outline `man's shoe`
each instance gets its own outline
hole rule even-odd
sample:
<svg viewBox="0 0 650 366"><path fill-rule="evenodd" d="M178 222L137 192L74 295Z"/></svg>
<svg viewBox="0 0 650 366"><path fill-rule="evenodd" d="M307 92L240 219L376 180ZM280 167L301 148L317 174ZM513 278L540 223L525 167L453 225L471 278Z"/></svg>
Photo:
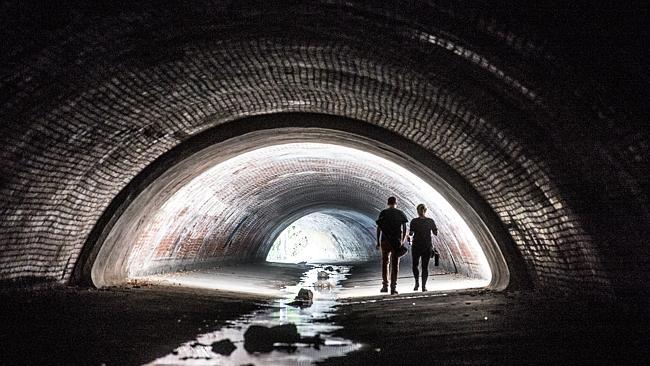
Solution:
<svg viewBox="0 0 650 366"><path fill-rule="evenodd" d="M426 287L422 287L422 292L427 292L427 291Z"/></svg>
<svg viewBox="0 0 650 366"><path fill-rule="evenodd" d="M385 293L388 292L388 288L385 286L381 288L380 291L381 293Z"/></svg>
<svg viewBox="0 0 650 366"><path fill-rule="evenodd" d="M419 287L419 282L416 280L415 282L414 291L417 291Z"/></svg>
<svg viewBox="0 0 650 366"><path fill-rule="evenodd" d="M395 289L391 289L391 293L390 291L391 295L399 294L397 293L399 292Z"/></svg>

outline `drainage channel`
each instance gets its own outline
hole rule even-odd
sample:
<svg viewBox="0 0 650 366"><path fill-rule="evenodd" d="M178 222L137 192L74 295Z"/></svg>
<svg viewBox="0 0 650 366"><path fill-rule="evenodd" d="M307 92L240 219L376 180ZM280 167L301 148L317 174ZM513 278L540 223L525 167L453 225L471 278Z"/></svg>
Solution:
<svg viewBox="0 0 650 366"><path fill-rule="evenodd" d="M185 342L167 355L146 365L240 365L245 364L306 365L360 349L362 344L329 335L340 327L328 320L338 303L337 294L341 288L341 281L346 278L350 270L348 266L318 264L313 266L302 275L298 284L293 286L287 286L283 289L284 297L273 301L267 307L230 322L220 330L198 335L195 340ZM313 295L312 301L296 301L295 297L302 289L310 290Z"/></svg>

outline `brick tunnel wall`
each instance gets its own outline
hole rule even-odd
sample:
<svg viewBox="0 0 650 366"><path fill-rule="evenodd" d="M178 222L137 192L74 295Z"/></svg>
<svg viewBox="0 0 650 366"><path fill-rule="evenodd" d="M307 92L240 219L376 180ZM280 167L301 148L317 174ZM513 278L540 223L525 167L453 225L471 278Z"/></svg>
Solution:
<svg viewBox="0 0 650 366"><path fill-rule="evenodd" d="M367 259L377 254L375 247L375 220L386 205L386 198L395 195L408 218L417 217L415 208L420 202L429 207L428 216L434 219L440 232L435 242L445 257L442 267L469 277L489 279L488 261L479 243L456 209L446 202L441 194L406 168L365 151L339 145L324 144L317 134L275 132L287 139L317 142L283 143L277 138L276 144L260 148L257 138L244 135L236 143L237 152L235 157L215 164L203 172L200 168L209 164L206 152L190 158L182 170L193 175L189 182L174 182L176 177L163 178L162 189L148 194L157 197L156 202L132 203L140 208L125 220L129 223L137 221L138 225L111 240L127 243L111 245L115 252L103 252L107 264L93 270L95 284L118 280L121 273L136 276L169 269L198 268L225 261L265 259L277 235L295 220L309 213L335 210L338 223L354 221L341 213L352 212L364 219L350 226L359 235L339 251L348 251L347 259L351 261ZM227 144L218 144L210 148L223 154L234 147Z"/></svg>
<svg viewBox="0 0 650 366"><path fill-rule="evenodd" d="M0 279L68 282L87 237L104 210L133 177L167 151L200 132L242 117L279 112L313 112L353 118L385 129L415 142L455 170L481 195L511 235L536 288L623 295L648 286L648 204L647 70L633 51L648 43L638 30L644 15L632 9L565 10L561 7L496 6L490 2L416 2L393 6L373 6L354 1L272 7L250 2L215 2L159 6L154 2L93 4L73 3L50 9L39 3L3 2L0 23L4 51L0 55Z"/></svg>

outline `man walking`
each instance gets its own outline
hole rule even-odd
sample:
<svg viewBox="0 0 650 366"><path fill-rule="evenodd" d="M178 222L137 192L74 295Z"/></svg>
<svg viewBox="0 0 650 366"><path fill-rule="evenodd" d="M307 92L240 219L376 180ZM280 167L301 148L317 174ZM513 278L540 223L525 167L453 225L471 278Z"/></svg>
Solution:
<svg viewBox="0 0 650 366"><path fill-rule="evenodd" d="M381 292L388 292L388 272L390 263L390 282L391 294L397 294L396 286L399 264L399 256L397 252L404 241L407 233L406 228L406 224L408 220L403 212L396 208L397 202L395 197L388 197L388 207L381 212L377 221L377 248L381 248L382 258L382 285Z"/></svg>

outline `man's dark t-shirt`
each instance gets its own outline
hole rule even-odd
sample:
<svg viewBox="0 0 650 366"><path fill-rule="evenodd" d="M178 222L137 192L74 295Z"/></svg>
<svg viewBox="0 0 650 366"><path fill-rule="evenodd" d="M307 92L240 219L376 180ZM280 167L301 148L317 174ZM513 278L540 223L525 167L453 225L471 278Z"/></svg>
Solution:
<svg viewBox="0 0 650 366"><path fill-rule="evenodd" d="M437 234L437 228L433 219L426 217L419 217L411 220L410 227L410 232L414 232L413 245L413 250L421 250L423 251L430 250L432 246L431 241L431 233L432 231Z"/></svg>
<svg viewBox="0 0 650 366"><path fill-rule="evenodd" d="M380 228L382 233L382 239L388 240L394 248L398 248L401 243L401 228L403 224L408 222L406 215L401 210L394 208L387 208L380 212L379 217L376 222Z"/></svg>

